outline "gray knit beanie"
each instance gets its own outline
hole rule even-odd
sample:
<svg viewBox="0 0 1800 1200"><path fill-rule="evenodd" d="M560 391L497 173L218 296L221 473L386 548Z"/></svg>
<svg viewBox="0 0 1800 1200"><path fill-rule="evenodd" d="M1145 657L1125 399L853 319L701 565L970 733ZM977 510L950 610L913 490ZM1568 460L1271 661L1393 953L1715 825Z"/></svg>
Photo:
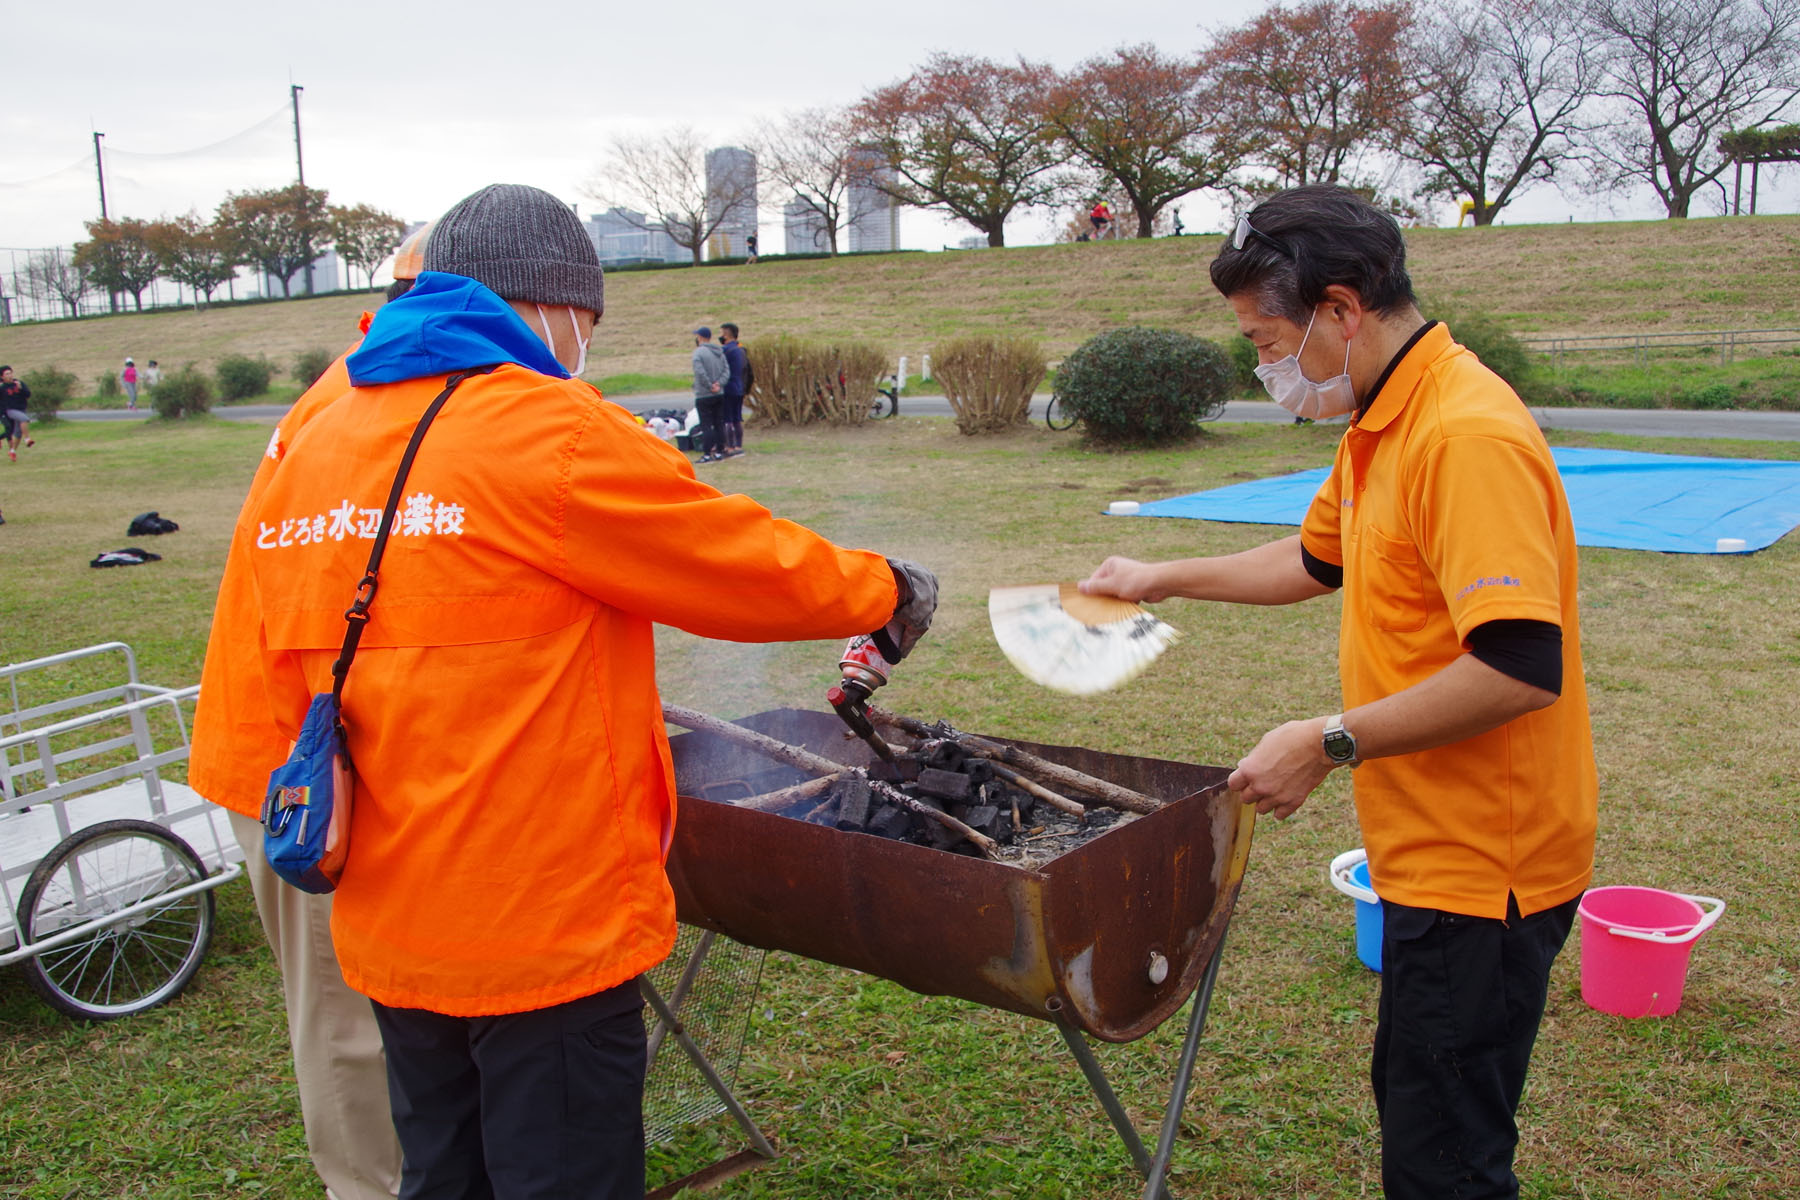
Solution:
<svg viewBox="0 0 1800 1200"><path fill-rule="evenodd" d="M456 274L477 280L505 299L591 310L597 315L604 311L603 272L593 245L572 208L545 191L530 186L492 184L455 204L433 225L425 249L423 269Z"/></svg>

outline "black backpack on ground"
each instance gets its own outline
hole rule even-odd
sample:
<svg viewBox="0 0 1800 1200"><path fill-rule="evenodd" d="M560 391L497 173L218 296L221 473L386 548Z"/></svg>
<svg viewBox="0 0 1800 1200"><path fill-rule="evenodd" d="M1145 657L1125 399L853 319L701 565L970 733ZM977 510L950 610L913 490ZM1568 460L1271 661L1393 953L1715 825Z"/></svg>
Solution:
<svg viewBox="0 0 1800 1200"><path fill-rule="evenodd" d="M176 522L162 517L155 511L141 513L133 518L128 528L128 536L138 536L159 535L178 531L179 526Z"/></svg>

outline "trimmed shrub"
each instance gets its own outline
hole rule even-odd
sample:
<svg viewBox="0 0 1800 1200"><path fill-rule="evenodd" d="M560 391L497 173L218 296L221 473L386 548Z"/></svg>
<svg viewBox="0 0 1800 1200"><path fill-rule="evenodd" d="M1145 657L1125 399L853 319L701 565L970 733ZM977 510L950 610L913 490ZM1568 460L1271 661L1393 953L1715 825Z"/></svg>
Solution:
<svg viewBox="0 0 1800 1200"><path fill-rule="evenodd" d="M1266 396L1266 390L1254 372L1260 361L1256 348L1250 340L1241 336L1231 336L1223 343L1234 373L1235 388L1238 395L1249 395Z"/></svg>
<svg viewBox="0 0 1800 1200"><path fill-rule="evenodd" d="M162 418L175 419L208 411L213 401L213 385L206 373L190 362L178 369L165 374L161 382L150 391L151 404Z"/></svg>
<svg viewBox="0 0 1800 1200"><path fill-rule="evenodd" d="M1154 445L1191 437L1201 422L1218 416L1234 389L1236 375L1226 351L1210 341L1173 331L1131 327L1101 333L1081 346L1061 363L1055 383L1056 399L1094 441L1113 444Z"/></svg>
<svg viewBox="0 0 1800 1200"><path fill-rule="evenodd" d="M888 370L886 352L862 342L828 343L781 336L746 347L754 380L745 405L760 422L803 425L818 422L850 425L861 424L870 418L877 385Z"/></svg>
<svg viewBox="0 0 1800 1200"><path fill-rule="evenodd" d="M80 381L73 372L64 371L52 366L35 369L28 375L20 376L33 395L27 403L27 414L35 421L54 420L59 410L73 398Z"/></svg>
<svg viewBox="0 0 1800 1200"><path fill-rule="evenodd" d="M218 384L218 396L224 403L262 395L268 392L274 372L274 365L264 356L250 357L242 355L228 355L218 361L215 368Z"/></svg>
<svg viewBox="0 0 1800 1200"><path fill-rule="evenodd" d="M932 347L933 372L953 410L958 428L965 435L997 431L1027 422L1032 394L1047 374L1047 358L1040 344L1033 339L994 336L958 338Z"/></svg>
<svg viewBox="0 0 1800 1200"><path fill-rule="evenodd" d="M1444 322L1457 342L1473 352L1490 369L1530 402L1537 372L1532 356L1521 341L1495 315L1479 310L1463 310L1443 305L1427 305L1424 315Z"/></svg>
<svg viewBox="0 0 1800 1200"><path fill-rule="evenodd" d="M292 378L304 388L309 388L322 376L335 360L335 356L330 351L321 349L310 349L298 353L293 360Z"/></svg>
<svg viewBox="0 0 1800 1200"><path fill-rule="evenodd" d="M96 396L101 399L109 399L119 397L122 392L122 387L117 374L111 371L103 371L95 377L96 389Z"/></svg>

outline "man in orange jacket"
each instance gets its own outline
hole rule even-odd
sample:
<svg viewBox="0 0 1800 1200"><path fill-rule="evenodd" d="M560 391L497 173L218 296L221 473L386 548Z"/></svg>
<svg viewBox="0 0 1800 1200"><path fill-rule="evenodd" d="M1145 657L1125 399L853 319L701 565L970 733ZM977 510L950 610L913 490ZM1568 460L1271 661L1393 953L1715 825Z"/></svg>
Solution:
<svg viewBox="0 0 1800 1200"><path fill-rule="evenodd" d="M276 728L263 685L259 645L242 633L254 618L255 592L248 559L257 529L249 517L297 432L349 387L347 359L360 345L360 340L337 358L278 422L250 486L235 529L219 590L204 665L189 765L189 782L200 794L228 809L233 832L243 853L260 920L282 978L297 1090L309 1154L330 1200L389 1200L400 1187L401 1153L389 1113L385 1059L370 1002L344 984L330 936L331 896L303 893L282 883L264 858L259 814L270 768L287 753L288 739ZM409 290L418 273L426 227L408 238L396 254L390 300ZM374 314L362 313L358 331L366 335Z"/></svg>
<svg viewBox="0 0 1800 1200"><path fill-rule="evenodd" d="M569 207L536 189L495 185L463 200L433 226L417 286L381 311L347 367L350 386L298 431L246 519L255 601L232 637L259 643L268 705L283 737L295 736L311 695L331 687L330 669L402 447L450 373L494 366L460 385L431 426L404 489L366 631L343 694L358 787L347 865L333 900L332 935L345 981L375 1002L405 1166L401 1196L640 1196L643 1185L641 1098L645 1041L635 978L666 956L674 938L673 897L662 868L675 815L673 774L655 685L652 622L744 642L875 634L885 653L902 657L929 625L937 587L928 571L869 552L842 549L747 500L699 484L686 460L577 378L603 301L603 278L592 246Z"/></svg>

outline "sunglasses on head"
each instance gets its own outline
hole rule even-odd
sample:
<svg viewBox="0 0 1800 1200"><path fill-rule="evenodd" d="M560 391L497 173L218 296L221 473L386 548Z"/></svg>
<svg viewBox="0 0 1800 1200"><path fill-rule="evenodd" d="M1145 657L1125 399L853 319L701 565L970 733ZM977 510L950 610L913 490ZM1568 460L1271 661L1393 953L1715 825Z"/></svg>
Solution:
<svg viewBox="0 0 1800 1200"><path fill-rule="evenodd" d="M1294 253L1281 242L1257 229L1251 225L1248 212L1238 219L1232 241L1233 250L1242 251L1249 240L1254 239L1287 258L1294 259Z"/></svg>

